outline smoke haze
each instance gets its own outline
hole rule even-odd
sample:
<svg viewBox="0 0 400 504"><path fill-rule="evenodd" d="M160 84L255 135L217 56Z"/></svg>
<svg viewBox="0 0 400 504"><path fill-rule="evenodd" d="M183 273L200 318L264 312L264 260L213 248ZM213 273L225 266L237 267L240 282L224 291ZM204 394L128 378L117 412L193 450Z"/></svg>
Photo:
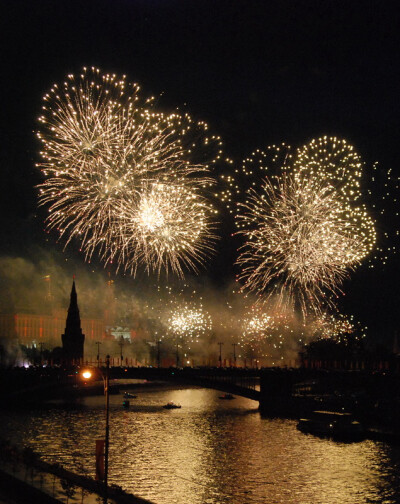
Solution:
<svg viewBox="0 0 400 504"><path fill-rule="evenodd" d="M101 341L100 354L108 353L117 356L123 353L124 357L136 357L139 361L154 358L156 341L161 340L163 356L168 355L172 360L176 355L176 344L179 352L198 363L218 364L219 343L223 343L222 351L223 359L232 362L234 351L237 358L258 359L260 364L273 365L295 359L299 348L299 323L293 315L282 327L271 326L252 331L253 318L259 314L255 306L255 300L237 293L238 287L236 283L217 288L202 278L188 277L183 283L177 280L140 275L136 278L115 274L91 265L66 260L65 255L36 248L26 258L7 256L0 257L0 312L4 314L25 313L40 315L49 315L55 310L66 317L73 276L74 274L81 318L98 318L109 322L114 327L133 335L132 345L129 340L124 340L122 349L115 341ZM201 313L207 318L211 318L211 325L206 327L189 323L178 335L171 326L171 317L183 307ZM96 356L98 348L95 342L87 338L85 344L85 355Z"/></svg>

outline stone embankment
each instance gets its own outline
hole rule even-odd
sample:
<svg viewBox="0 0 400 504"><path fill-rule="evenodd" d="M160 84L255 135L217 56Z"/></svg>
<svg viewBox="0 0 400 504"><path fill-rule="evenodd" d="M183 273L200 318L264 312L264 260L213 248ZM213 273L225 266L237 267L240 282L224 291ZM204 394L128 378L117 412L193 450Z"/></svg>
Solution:
<svg viewBox="0 0 400 504"><path fill-rule="evenodd" d="M78 501L83 504L97 504L103 501L105 493L104 484L91 478L79 475L65 469L58 464L50 464L42 460L30 449L20 450L5 441L0 441L0 504L18 504L22 503L37 504L56 504L74 502ZM107 491L109 504L152 504L151 502L128 493L116 485L110 485Z"/></svg>

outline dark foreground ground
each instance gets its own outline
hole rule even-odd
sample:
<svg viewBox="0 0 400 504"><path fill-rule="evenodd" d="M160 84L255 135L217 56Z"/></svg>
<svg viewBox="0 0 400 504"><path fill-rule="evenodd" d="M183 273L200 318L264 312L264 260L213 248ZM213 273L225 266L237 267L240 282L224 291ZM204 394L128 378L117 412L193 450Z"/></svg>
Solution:
<svg viewBox="0 0 400 504"><path fill-rule="evenodd" d="M61 502L55 499L43 492L0 470L0 504L58 504Z"/></svg>

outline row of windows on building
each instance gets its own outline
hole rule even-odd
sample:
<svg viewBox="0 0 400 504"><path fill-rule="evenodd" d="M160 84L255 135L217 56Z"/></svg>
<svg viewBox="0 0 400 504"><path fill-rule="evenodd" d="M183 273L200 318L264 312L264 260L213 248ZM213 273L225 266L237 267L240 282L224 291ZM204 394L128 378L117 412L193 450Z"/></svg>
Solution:
<svg viewBox="0 0 400 504"><path fill-rule="evenodd" d="M46 315L35 315L29 314L17 313L15 314L0 314L0 336L7 338L16 338L20 344L31 346L30 345L32 341L50 343L56 346L61 344L61 335L64 331L65 327L65 317ZM103 319L81 319L81 323L82 331L88 340L101 340L105 335L105 325Z"/></svg>

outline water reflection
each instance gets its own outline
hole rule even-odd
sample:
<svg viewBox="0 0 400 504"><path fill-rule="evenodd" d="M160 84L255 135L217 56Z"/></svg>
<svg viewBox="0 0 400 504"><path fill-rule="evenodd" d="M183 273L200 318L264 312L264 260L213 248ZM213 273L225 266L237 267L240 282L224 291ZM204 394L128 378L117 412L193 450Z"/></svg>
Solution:
<svg viewBox="0 0 400 504"><path fill-rule="evenodd" d="M127 410L122 409L122 396L110 396L111 441L110 452L110 483L117 483L127 490L158 503L173 504L226 504L273 504L328 504L395 503L400 501L399 448L370 441L345 444L305 435L296 430L296 421L260 418L256 402L237 397L234 401L220 401L216 391L201 389L146 391L130 401L131 407ZM1 430L14 440L32 447L51 462L58 461L68 468L94 476L94 440L104 436L104 402L102 396L84 399L72 409L60 407L29 413L1 413ZM182 409L166 410L161 407L170 400L182 405Z"/></svg>

